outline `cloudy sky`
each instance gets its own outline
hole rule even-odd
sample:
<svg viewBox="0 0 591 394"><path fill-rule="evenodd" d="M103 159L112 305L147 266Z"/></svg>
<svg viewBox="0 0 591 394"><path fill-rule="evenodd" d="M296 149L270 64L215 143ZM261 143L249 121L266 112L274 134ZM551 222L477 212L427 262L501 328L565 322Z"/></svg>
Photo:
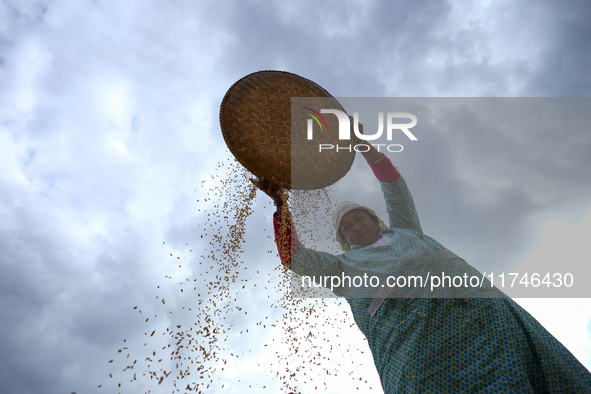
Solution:
<svg viewBox="0 0 591 394"><path fill-rule="evenodd" d="M219 263L204 254L217 240L206 213L219 212L215 190L229 175L230 160L218 125L219 106L227 89L238 79L257 70L286 70L313 80L338 97L575 97L579 115L589 111L590 69L591 4L577 1L329 1L325 2L235 1L4 1L0 3L0 345L0 393L138 393L182 389L200 377L195 363L190 377L174 380L180 369L163 348L178 341L165 330L182 331L204 320L205 304L211 303L203 278L212 278ZM587 244L591 232L590 133L561 121L553 128L504 129L470 117L476 126L472 133L448 127L433 128L399 154L389 154L410 185L425 232L481 270L498 262L498 267L556 267L589 263ZM286 319L280 305L285 289L270 235L272 206L263 195L257 197L245 226L240 285L232 289L232 302L217 319L233 329L220 336L219 360L208 364L214 371L208 392L281 392L286 362L299 370L291 380L303 392L381 391L364 339L353 326L345 306L332 303L308 319L293 308ZM591 365L591 301L584 299L546 298L518 300L589 369ZM353 199L357 190L378 190L361 156L338 186L341 199ZM285 342L287 327L293 328L301 349L311 349L306 357ZM160 387L145 371L173 371ZM146 358L162 350L163 363L147 366Z"/></svg>

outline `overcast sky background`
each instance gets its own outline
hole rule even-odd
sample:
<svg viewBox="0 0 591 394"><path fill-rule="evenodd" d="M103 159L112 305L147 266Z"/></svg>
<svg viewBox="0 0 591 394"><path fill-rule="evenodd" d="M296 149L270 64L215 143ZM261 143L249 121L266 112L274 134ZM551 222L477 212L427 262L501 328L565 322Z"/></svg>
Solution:
<svg viewBox="0 0 591 394"><path fill-rule="evenodd" d="M0 5L0 393L111 393L118 389L126 393L173 391L171 378L161 385L141 376L145 367L123 372L125 366L171 343L167 336L149 337L154 329L160 333L177 324L192 325L197 318L183 306L197 310L195 291L179 292L180 283L204 273L198 253L209 246L203 235L207 190L217 183L210 175L224 173L217 164L229 158L219 127L218 108L227 89L238 79L255 71L273 69L291 71L316 82L338 97L587 97L591 89L590 3L575 1L331 1L327 2L219 1L1 1ZM559 126L554 132L456 134L450 128L406 146L402 153L389 155L410 184L424 231L475 266L494 258L511 267L534 267L542 260L560 268L562 260L589 264L587 245L591 232L590 133ZM244 289L235 290L243 311L225 315L233 327L227 338L224 372L218 369L208 392L280 392L282 380L274 376L284 366L274 352L289 356L281 343L282 325L304 320L283 320L276 306L282 290L275 287L280 281L271 233L269 198L258 196L246 228ZM349 307L332 305L315 322L331 321L312 342L327 359L295 377L302 392L343 393L371 389L381 392L368 350L361 336L343 314ZM586 299L522 299L518 300L585 365L591 369L591 302ZM379 189L359 156L351 173L339 183L339 199L348 199L360 184L369 192ZM256 325L264 320L278 322L276 327ZM293 364L305 363L299 352ZM340 373L336 379L324 369ZM297 331L304 337L310 329Z"/></svg>

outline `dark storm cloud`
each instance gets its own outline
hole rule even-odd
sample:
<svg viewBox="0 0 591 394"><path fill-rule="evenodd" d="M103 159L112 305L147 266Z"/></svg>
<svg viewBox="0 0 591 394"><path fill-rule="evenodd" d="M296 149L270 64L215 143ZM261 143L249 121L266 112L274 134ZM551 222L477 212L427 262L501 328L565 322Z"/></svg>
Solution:
<svg viewBox="0 0 591 394"><path fill-rule="evenodd" d="M297 73L319 83L335 96L384 96L390 89L381 81L392 74L402 80L413 77L407 74L409 67L429 44L422 42L424 38L430 42L429 35L449 8L445 2L435 1L430 2L346 3L333 1L325 3L300 3L296 6L277 3L273 4L262 2L236 2L228 10L221 22L233 38L219 61L222 69L235 78L255 71L275 68Z"/></svg>
<svg viewBox="0 0 591 394"><path fill-rule="evenodd" d="M53 392L80 389L90 390L104 374L92 372L93 365L106 363L107 358L115 353L114 346L122 341L122 332L139 332L145 328L131 311L133 304L146 299L146 284L152 280L142 274L142 262L149 260L136 232L120 231L117 243L98 238L95 245L67 230L68 224L60 213L48 211L42 207L26 210L19 208L12 210L11 228L0 231L0 250L4 251L0 264L3 275L0 290L3 300L1 304L3 349L1 386L3 392ZM81 376L71 376L66 384L63 380L66 370L83 364L88 370ZM84 246L101 250L96 257ZM87 349L91 342L94 352Z"/></svg>
<svg viewBox="0 0 591 394"><path fill-rule="evenodd" d="M483 3L481 8L475 4L456 4L441 1L419 2L392 2L343 3L337 2L293 6L260 2L235 2L220 18L219 23L231 37L220 60L220 68L234 80L258 70L279 69L297 73L320 84L335 96L554 96L585 96L589 91L588 79L583 72L590 59L584 42L589 28L585 23L589 6L573 4L569 7L555 2L538 2ZM533 19L531 25L517 26L524 14Z"/></svg>
<svg viewBox="0 0 591 394"><path fill-rule="evenodd" d="M537 62L537 68L524 88L523 95L532 96L585 97L591 95L591 82L588 71L591 67L591 52L589 48L589 38L591 34L591 26L589 22L591 15L591 3L572 0L562 2L546 1L539 3L535 2L527 3L520 8L526 16L532 8L540 8L552 16L546 28L550 29L552 35L546 38L550 41L540 56Z"/></svg>

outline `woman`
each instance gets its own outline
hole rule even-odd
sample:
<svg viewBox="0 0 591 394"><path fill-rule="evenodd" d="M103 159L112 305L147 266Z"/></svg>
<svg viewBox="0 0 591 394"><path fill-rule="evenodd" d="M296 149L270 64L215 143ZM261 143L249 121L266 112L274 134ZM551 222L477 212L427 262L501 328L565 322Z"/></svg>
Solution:
<svg viewBox="0 0 591 394"><path fill-rule="evenodd" d="M336 278L330 284L334 293L347 299L358 327L367 338L385 393L591 393L591 374L574 356L530 315L512 300L485 281L482 287L459 286L422 287L417 281L428 281L429 275L443 272L450 276L483 277L480 273L460 258L423 233L412 197L403 179L386 156L372 147L363 154L381 185L389 217L389 227L369 208L349 202L339 203L333 215L336 237L345 253L337 255L311 250L300 243L281 199L281 183L272 180L259 179L259 188L272 198L278 207L274 217L275 233L282 263L298 274L313 277L344 278L336 287ZM376 277L380 285L357 287L346 282L345 277L364 277ZM401 286L401 282L387 282L388 276L405 277L416 276L414 285Z"/></svg>

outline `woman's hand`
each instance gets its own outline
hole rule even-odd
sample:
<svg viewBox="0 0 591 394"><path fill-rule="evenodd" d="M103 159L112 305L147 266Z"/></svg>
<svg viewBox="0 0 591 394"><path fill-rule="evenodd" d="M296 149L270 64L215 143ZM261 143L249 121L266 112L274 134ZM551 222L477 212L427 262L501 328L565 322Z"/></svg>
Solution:
<svg viewBox="0 0 591 394"><path fill-rule="evenodd" d="M281 196L283 186L283 182L278 182L274 176L269 179L265 179L263 176L258 179L251 179L252 182L262 191L270 197L274 202L278 204L283 202Z"/></svg>
<svg viewBox="0 0 591 394"><path fill-rule="evenodd" d="M258 179L250 179L258 188L266 194L273 200L274 204L277 208L278 215L280 215L285 201L286 197L285 193L283 189L283 183L277 181L275 177L270 177L272 178L268 179L261 177Z"/></svg>

